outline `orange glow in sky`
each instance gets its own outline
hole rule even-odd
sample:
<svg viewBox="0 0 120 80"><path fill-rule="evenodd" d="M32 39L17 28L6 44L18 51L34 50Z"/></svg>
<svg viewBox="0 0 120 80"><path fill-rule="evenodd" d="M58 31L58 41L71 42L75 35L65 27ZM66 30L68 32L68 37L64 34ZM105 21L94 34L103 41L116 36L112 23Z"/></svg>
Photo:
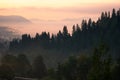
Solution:
<svg viewBox="0 0 120 80"><path fill-rule="evenodd" d="M104 3L102 4L107 3L114 3L112 4L116 3L120 3L120 1L118 0L1 0L0 3L0 7L5 8L10 7L8 8L13 7L30 7L28 6L37 7L64 7L68 6L68 7L72 6L76 6L85 4L89 4L94 3L94 4L99 3L99 4Z"/></svg>
<svg viewBox="0 0 120 80"><path fill-rule="evenodd" d="M101 12L106 11L111 11L113 8L118 9L120 8L120 0L0 0L0 15L5 15L3 16L10 15L17 15L22 16L32 21L32 22L36 22L39 23L39 21L41 25L48 26L59 26L57 25L61 26L65 24L66 25L70 25L70 26L74 24L81 23L79 22L83 19L93 18L91 19L95 20L100 16Z"/></svg>
<svg viewBox="0 0 120 80"><path fill-rule="evenodd" d="M1 0L0 3L0 15L20 15L26 17L30 19L36 18L46 20L58 20L68 18L78 18L84 15L86 18L86 14L88 18L88 15L95 14L96 17L97 14L95 13L99 13L106 10L107 11L111 10L111 8L120 8L120 0Z"/></svg>

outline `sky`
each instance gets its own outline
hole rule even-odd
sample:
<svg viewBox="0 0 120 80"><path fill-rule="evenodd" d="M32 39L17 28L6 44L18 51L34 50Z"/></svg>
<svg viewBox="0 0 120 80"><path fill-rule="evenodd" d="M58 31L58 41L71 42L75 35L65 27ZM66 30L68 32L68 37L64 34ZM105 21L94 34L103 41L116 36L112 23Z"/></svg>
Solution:
<svg viewBox="0 0 120 80"><path fill-rule="evenodd" d="M100 12L104 11L108 11L112 9L113 8L120 8L120 0L1 0L0 3L0 15L20 15L29 19L36 20L34 19L38 20L36 19L45 20L60 20L70 18L70 19L72 18L76 19L74 18L80 18L84 16L86 17L84 18L88 17L92 17L94 15L95 17L98 16L98 12L100 15Z"/></svg>
<svg viewBox="0 0 120 80"><path fill-rule="evenodd" d="M81 20L84 19L92 18L93 20L97 20L101 13L102 12L107 11L111 11L113 8L118 9L120 8L120 0L0 0L0 15L5 15L3 16L12 15L17 15L22 16L30 20L35 23L39 23L44 26L48 28L44 28L46 29L50 29L47 27L52 26L61 26L65 25L72 26L74 24L80 23ZM58 28L53 28L56 29Z"/></svg>

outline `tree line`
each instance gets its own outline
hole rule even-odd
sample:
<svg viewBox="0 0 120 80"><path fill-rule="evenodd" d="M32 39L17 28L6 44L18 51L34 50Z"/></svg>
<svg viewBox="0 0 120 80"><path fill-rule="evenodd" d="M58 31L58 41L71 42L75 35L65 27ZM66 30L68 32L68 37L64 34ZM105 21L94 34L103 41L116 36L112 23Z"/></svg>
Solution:
<svg viewBox="0 0 120 80"><path fill-rule="evenodd" d="M36 37L32 37L28 34L23 34L21 39L15 39L10 42L9 50L11 51L15 51L19 50L23 51L27 48L32 47L37 48L41 48L49 50L54 50L70 52L79 52L86 49L88 50L92 48L97 46L102 41L106 42L111 47L111 51L115 53L115 56L120 54L119 53L120 37L120 9L116 11L117 10L113 9L112 13L108 12L102 12L101 17L99 17L97 21L92 21L92 19L86 20L82 20L81 26L77 25L79 24L73 25L73 27L72 34L68 33L68 31L67 26L64 26L62 31L60 31L56 34L52 34L50 37L50 33L44 32L40 33L42 34L36 33Z"/></svg>

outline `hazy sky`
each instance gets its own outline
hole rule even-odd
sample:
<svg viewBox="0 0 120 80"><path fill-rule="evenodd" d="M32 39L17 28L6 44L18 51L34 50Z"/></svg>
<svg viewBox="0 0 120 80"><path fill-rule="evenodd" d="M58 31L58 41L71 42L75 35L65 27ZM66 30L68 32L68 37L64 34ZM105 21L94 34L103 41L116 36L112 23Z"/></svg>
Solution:
<svg viewBox="0 0 120 80"><path fill-rule="evenodd" d="M58 26L64 25L65 22L67 26L68 25L72 25L75 24L79 22L80 24L81 19L84 19L93 18L91 19L96 20L100 15L102 11L111 11L113 8L118 9L120 8L120 0L0 0L0 15L19 15L24 17L34 22L40 22L41 25L47 26L60 25Z"/></svg>
<svg viewBox="0 0 120 80"><path fill-rule="evenodd" d="M116 9L120 8L120 0L1 0L0 3L0 15L20 15L25 17L29 19L34 19L51 20L58 20L70 18L71 20L71 18L92 17L94 15L95 17L98 16L98 12L100 15L100 12L104 11L108 11L112 9L113 8L118 8Z"/></svg>
<svg viewBox="0 0 120 80"><path fill-rule="evenodd" d="M68 7L66 6L70 7L71 5L71 7L75 6L79 6L85 4L92 4L90 3L94 4L93 3L97 4L95 3L99 4L103 3L102 4L108 3L106 4L110 3L114 4L115 3L119 3L120 1L118 0L1 0L0 3L1 3L1 7L5 8L4 7L6 8L7 7L11 8L9 7L30 7L28 6L37 7Z"/></svg>

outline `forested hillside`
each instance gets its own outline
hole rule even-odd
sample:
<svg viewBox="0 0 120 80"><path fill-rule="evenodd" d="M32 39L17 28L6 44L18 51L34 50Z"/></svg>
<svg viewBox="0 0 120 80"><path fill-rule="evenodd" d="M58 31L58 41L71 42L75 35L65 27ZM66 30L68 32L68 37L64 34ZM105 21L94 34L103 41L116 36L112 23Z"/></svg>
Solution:
<svg viewBox="0 0 120 80"><path fill-rule="evenodd" d="M42 32L41 34L37 33L35 37L31 37L31 35L27 34L23 34L21 39L13 39L10 43L9 48L6 52L0 59L0 80L12 80L16 78L23 77L23 78L27 77L32 79L33 78L43 80L120 80L119 73L120 75L120 9L116 11L117 10L113 9L112 13L108 12L102 12L101 16L99 17L97 21L93 21L92 19L82 21L81 25L77 24L73 25L73 29L72 34L68 33L68 31L67 26L64 26L62 31L60 31L56 34L52 34L52 35L48 32Z"/></svg>
<svg viewBox="0 0 120 80"><path fill-rule="evenodd" d="M14 40L10 42L9 51L10 52L15 54L19 54L23 53L26 54L32 58L40 54L45 58L47 64L52 65L62 61L67 57L71 55L75 55L84 54L90 55L92 50L96 47L102 42L103 42L108 46L109 46L110 52L113 58L118 58L116 57L120 56L119 51L120 53L120 46L119 48L120 42L120 10L117 10L113 9L112 13L108 12L103 12L96 22L91 19L82 21L81 25L75 24L77 25L73 25L73 29L72 34L68 33L67 25L63 27L63 31L60 31L56 34L49 35L51 33L43 32L40 34L38 33L37 32L35 37L32 37L28 34L24 34L22 35L22 39L14 39ZM50 60L51 62L51 63L49 62Z"/></svg>

